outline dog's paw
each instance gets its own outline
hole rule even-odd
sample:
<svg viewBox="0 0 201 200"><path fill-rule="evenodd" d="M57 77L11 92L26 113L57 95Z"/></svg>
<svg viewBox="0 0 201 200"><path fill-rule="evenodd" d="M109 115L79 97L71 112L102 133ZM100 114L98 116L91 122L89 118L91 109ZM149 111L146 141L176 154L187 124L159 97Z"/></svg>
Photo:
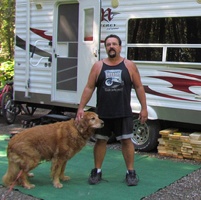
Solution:
<svg viewBox="0 0 201 200"><path fill-rule="evenodd" d="M24 184L23 187L27 189L31 189L35 187L35 185L33 184Z"/></svg>
<svg viewBox="0 0 201 200"><path fill-rule="evenodd" d="M53 184L55 188L62 188L63 186L64 185L59 182L58 182Z"/></svg>
<svg viewBox="0 0 201 200"><path fill-rule="evenodd" d="M62 181L67 181L71 179L69 176L64 176L62 177L61 178Z"/></svg>
<svg viewBox="0 0 201 200"><path fill-rule="evenodd" d="M28 176L29 177L34 177L34 173L30 173L29 171Z"/></svg>

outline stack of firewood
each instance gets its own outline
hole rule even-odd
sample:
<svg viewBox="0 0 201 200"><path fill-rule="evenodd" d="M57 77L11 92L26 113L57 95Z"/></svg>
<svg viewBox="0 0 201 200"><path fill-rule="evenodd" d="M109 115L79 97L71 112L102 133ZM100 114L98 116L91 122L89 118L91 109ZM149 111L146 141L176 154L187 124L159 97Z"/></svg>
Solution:
<svg viewBox="0 0 201 200"><path fill-rule="evenodd" d="M168 129L162 130L160 132L161 138L158 139L159 143L158 148L158 153L161 155L165 156L169 156L177 158L182 158L193 159L199 161L201 161L201 134L200 132L188 133L178 132L178 129L172 128Z"/></svg>

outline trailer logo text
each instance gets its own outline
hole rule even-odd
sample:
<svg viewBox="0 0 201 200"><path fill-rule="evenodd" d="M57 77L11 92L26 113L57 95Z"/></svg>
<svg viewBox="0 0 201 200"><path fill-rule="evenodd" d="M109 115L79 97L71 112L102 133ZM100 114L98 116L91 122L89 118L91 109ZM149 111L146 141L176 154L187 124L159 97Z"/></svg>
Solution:
<svg viewBox="0 0 201 200"><path fill-rule="evenodd" d="M101 20L102 24L101 25L102 27L108 29L106 30L111 30L118 29L118 28L115 23L110 23L113 19L115 15L121 14L117 12L113 12L111 8L107 8L105 11L102 7L101 12ZM103 23L106 22L108 23Z"/></svg>

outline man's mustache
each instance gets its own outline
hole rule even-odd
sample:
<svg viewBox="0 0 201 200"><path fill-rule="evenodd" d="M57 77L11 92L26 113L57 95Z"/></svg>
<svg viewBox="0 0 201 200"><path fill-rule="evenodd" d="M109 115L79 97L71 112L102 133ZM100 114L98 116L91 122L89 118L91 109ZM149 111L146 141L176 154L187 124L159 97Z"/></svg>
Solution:
<svg viewBox="0 0 201 200"><path fill-rule="evenodd" d="M109 51L110 54L111 51L115 51L116 53L115 49L111 48Z"/></svg>

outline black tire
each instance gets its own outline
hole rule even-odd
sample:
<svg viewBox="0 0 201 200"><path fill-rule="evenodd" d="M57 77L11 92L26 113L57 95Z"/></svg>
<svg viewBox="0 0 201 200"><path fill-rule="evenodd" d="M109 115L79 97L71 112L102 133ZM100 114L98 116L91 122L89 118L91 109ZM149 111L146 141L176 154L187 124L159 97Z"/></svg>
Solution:
<svg viewBox="0 0 201 200"><path fill-rule="evenodd" d="M135 149L144 152L148 152L153 150L157 148L159 135L160 128L160 124L159 121L155 120L148 120L145 124L141 124L139 120L138 119L134 119L136 120L133 120L133 135L132 142L134 143Z"/></svg>
<svg viewBox="0 0 201 200"><path fill-rule="evenodd" d="M8 101L12 99L12 93L8 92L7 92L3 94L1 102L1 106L2 110L4 110L6 105Z"/></svg>
<svg viewBox="0 0 201 200"><path fill-rule="evenodd" d="M9 100L8 100L3 111L3 116L4 118L8 124L13 124L15 121L17 114L16 115L17 109L15 105L13 100L11 99Z"/></svg>
<svg viewBox="0 0 201 200"><path fill-rule="evenodd" d="M21 106L19 104L15 104L16 110L16 115L19 115L21 112Z"/></svg>

